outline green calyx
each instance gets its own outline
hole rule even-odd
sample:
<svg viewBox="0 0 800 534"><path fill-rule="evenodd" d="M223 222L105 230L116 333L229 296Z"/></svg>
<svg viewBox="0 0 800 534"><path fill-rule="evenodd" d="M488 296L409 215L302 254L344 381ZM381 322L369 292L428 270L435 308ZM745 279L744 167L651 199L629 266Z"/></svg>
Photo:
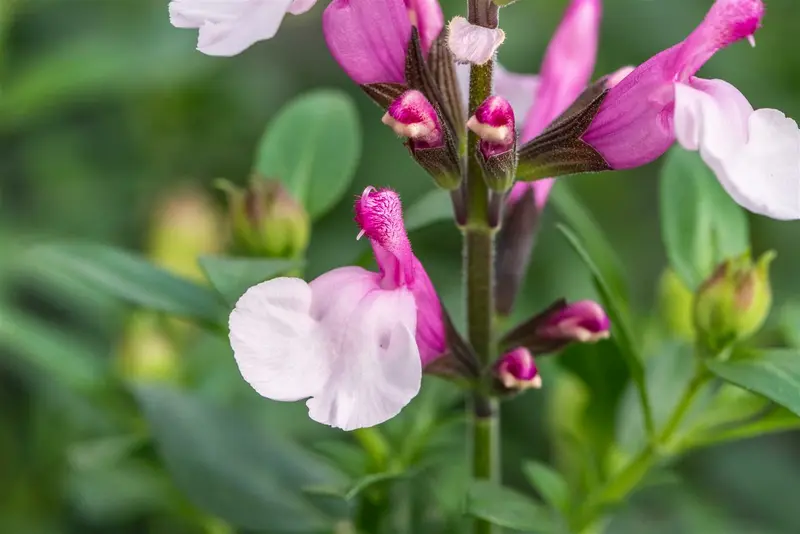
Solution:
<svg viewBox="0 0 800 534"><path fill-rule="evenodd" d="M700 339L709 350L718 352L735 342L749 338L759 330L768 316L772 303L772 295L769 277L769 266L776 256L775 251L769 251L761 256L754 264L749 253L723 262L698 290L694 305L694 325Z"/></svg>

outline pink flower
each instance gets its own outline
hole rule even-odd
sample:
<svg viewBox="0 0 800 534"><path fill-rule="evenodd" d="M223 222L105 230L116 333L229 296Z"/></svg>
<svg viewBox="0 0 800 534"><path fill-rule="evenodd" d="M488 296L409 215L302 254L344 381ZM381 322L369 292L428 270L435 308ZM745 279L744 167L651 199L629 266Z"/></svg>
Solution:
<svg viewBox="0 0 800 534"><path fill-rule="evenodd" d="M765 13L762 0L717 0L701 24L682 42L658 54L634 70L609 93L583 139L603 156L612 168L623 169L644 165L662 155L676 139L687 149L698 150L728 193L740 204L751 211L779 219L800 219L800 131L795 123L776 110L764 109L755 111L742 94L731 85L721 80L703 80L694 76L707 60L720 49L742 39L752 40Z"/></svg>
<svg viewBox="0 0 800 534"><path fill-rule="evenodd" d="M252 287L240 298L230 317L230 341L242 376L261 396L280 401L294 401L306 398L310 417L316 421L347 430L377 425L396 415L419 391L423 365L445 352L445 337L439 300L422 266L413 253L403 225L400 199L394 191L368 188L355 205L356 219L363 234L370 239L380 272L376 273L357 267L345 267L332 270L309 283L297 278L277 278Z"/></svg>
<svg viewBox="0 0 800 534"><path fill-rule="evenodd" d="M521 143L527 142L537 136L554 120L566 110L588 85L594 69L598 45L599 26L602 14L601 0L573 0L569 6L561 23L547 49L542 66L539 85L533 105L525 117ZM508 197L510 203L516 202L529 190L533 189L537 207L541 210L544 206L553 184L553 178L530 182L517 182Z"/></svg>
<svg viewBox="0 0 800 534"><path fill-rule="evenodd" d="M170 20L174 27L199 29L197 49L206 54L216 56L232 56L240 53L258 41L270 39L275 35L286 13L297 15L306 12L314 6L317 0L172 0L169 5Z"/></svg>
<svg viewBox="0 0 800 534"><path fill-rule="evenodd" d="M384 83L404 83L405 58L413 24L418 28L423 49L426 53L441 31L444 23L443 15L437 0L333 0L323 13L323 31L330 52L343 69L357 84Z"/></svg>
<svg viewBox="0 0 800 534"><path fill-rule="evenodd" d="M540 389L542 385L542 379L535 364L534 358L526 348L519 347L508 352L500 358L495 366L495 375L505 388L511 390L523 390L531 388Z"/></svg>

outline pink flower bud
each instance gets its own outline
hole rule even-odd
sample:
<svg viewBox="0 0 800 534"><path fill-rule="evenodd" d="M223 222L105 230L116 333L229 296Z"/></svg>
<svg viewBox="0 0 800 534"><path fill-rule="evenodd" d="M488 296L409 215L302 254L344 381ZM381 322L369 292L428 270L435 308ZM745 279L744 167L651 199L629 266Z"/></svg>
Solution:
<svg viewBox="0 0 800 534"><path fill-rule="evenodd" d="M467 127L481 138L480 148L483 154L484 158L488 159L493 156L503 153L513 148L516 134L515 129L515 119L513 110L509 102L501 96L490 96L476 110L474 115L467 121Z"/></svg>
<svg viewBox="0 0 800 534"><path fill-rule="evenodd" d="M542 385L542 380L535 363L534 358L526 348L519 347L505 354L497 363L495 369L495 375L505 388L512 390L523 390L531 388L540 389Z"/></svg>
<svg viewBox="0 0 800 534"><path fill-rule="evenodd" d="M382 122L390 127L400 136L408 138L413 144L415 148L431 148L441 146L443 142L443 132L435 108L421 92L416 90L407 90L389 106L387 113L382 117Z"/></svg>
<svg viewBox="0 0 800 534"><path fill-rule="evenodd" d="M538 329L537 333L541 339L569 341L575 341L584 343L593 342L610 337L610 321L602 307L594 301L585 300L570 304L554 312L548 317L544 321Z"/></svg>

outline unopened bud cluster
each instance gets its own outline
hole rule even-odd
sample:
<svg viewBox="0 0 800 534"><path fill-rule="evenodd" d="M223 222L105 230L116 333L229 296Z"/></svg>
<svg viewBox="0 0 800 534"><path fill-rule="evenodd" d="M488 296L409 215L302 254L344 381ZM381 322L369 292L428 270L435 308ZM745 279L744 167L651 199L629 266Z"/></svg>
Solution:
<svg viewBox="0 0 800 534"><path fill-rule="evenodd" d="M694 323L697 334L706 348L713 353L719 352L735 342L747 339L759 330L768 316L772 302L772 295L769 277L769 267L775 256L775 252L766 252L754 264L749 253L723 262L700 288L695 298L694 311Z"/></svg>
<svg viewBox="0 0 800 534"><path fill-rule="evenodd" d="M280 258L295 258L302 254L307 247L310 236L310 221L307 213L278 180L268 180L256 177L251 182L246 189L241 189L226 181L220 181L218 186L226 192L228 199L234 252L241 255Z"/></svg>

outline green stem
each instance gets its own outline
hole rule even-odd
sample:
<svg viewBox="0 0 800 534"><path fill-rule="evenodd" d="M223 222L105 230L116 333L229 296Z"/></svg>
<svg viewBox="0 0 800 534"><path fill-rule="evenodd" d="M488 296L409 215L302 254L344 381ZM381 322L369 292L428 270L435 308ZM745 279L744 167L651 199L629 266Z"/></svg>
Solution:
<svg viewBox="0 0 800 534"><path fill-rule="evenodd" d="M649 444L628 462L626 466L621 470L595 495L591 495L584 506L576 516L575 531L581 532L587 529L597 520L598 516L606 505L620 502L632 492L661 458L662 453L670 451L670 444L673 440L677 431L709 378L703 368L699 367L696 374L684 392L655 442Z"/></svg>
<svg viewBox="0 0 800 534"><path fill-rule="evenodd" d="M496 357L493 332L494 320L494 230L489 226L488 213L489 194L477 156L479 138L470 130L467 137L466 194L467 219L464 231L464 264L466 283L466 298L468 337L484 368L488 368ZM472 424L470 425L472 468L474 479L495 480L499 478L499 431L497 401L487 395L483 384L479 384L469 408ZM469 114L472 115L480 104L491 95L492 85L493 62L482 65L472 65L470 71ZM469 19L474 24L496 24L496 6L485 0L469 0ZM488 521L476 519L473 526L473 534L493 534L493 525Z"/></svg>

